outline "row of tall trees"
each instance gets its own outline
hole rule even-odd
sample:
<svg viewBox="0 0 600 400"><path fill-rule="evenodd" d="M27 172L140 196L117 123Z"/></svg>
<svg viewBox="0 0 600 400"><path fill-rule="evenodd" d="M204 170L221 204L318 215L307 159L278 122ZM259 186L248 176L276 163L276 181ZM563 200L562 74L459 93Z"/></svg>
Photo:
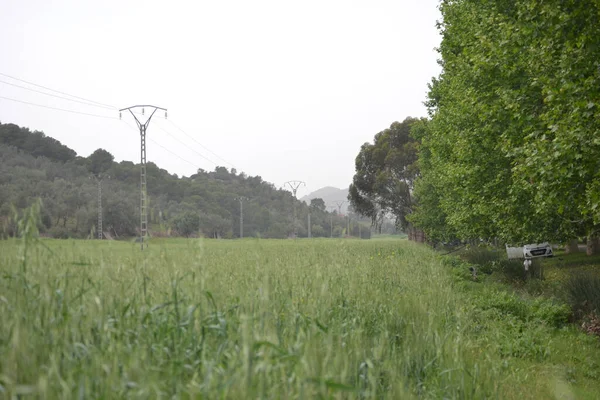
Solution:
<svg viewBox="0 0 600 400"><path fill-rule="evenodd" d="M376 136L374 143L364 145L357 159L357 171L351 191L352 203L367 216L379 212L392 212L397 216L400 225L406 226L405 220L424 230L430 241L478 238L498 238L506 242L520 243L544 240L564 242L571 238L586 236L593 245L600 228L600 45L600 4L590 0L520 0L443 0L440 6L443 19L438 25L442 38L439 50L442 72L430 85L427 102L429 119L412 123L411 136L418 148L418 161L414 164L412 156L388 163L386 157L391 151L387 147L385 131ZM416 179L407 184L404 165L418 166ZM410 215L406 218L393 207L405 207L409 193L411 202ZM410 186L389 205L385 196L402 190L404 183ZM401 174L392 175L393 168L401 168ZM391 186L387 178L391 175L395 177Z"/></svg>

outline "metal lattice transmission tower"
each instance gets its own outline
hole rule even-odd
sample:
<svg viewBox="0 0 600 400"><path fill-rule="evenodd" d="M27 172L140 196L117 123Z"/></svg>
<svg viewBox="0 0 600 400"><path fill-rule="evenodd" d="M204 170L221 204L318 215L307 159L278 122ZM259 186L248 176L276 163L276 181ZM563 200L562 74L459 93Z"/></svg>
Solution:
<svg viewBox="0 0 600 400"><path fill-rule="evenodd" d="M146 246L147 248L148 225L148 209L146 170L146 134L148 126L153 116L157 110L164 110L166 119L167 115L167 109L150 105L137 105L119 110L121 118L121 112L126 110L129 111L134 118L140 131L141 147L140 195L140 237L141 249L144 250L144 242L146 239ZM133 110L140 108L142 110L141 115L145 115L145 108L150 108L152 111L146 121L142 123L136 116Z"/></svg>
<svg viewBox="0 0 600 400"><path fill-rule="evenodd" d="M341 207L348 201L344 200L337 200L339 201L334 201L338 209L338 215L341 216Z"/></svg>
<svg viewBox="0 0 600 400"><path fill-rule="evenodd" d="M240 239L243 239L243 202L248 200L250 200L246 197L245 197L242 196L235 199L238 200L240 204Z"/></svg>
<svg viewBox="0 0 600 400"><path fill-rule="evenodd" d="M102 202L102 184L103 176L94 176L95 181L96 179L97 185L97 211L98 215L97 226L97 231L98 239L101 240L103 239L103 225ZM109 178L111 177L106 177Z"/></svg>
<svg viewBox="0 0 600 400"><path fill-rule="evenodd" d="M338 200L334 202L337 207L338 211L338 216L342 216L341 211L341 207L348 201L344 200ZM349 229L350 228L347 228L347 232ZM348 232L347 233L348 235Z"/></svg>
<svg viewBox="0 0 600 400"><path fill-rule="evenodd" d="M296 201L296 195L297 191L300 186L306 186L305 182L296 180L292 181L285 182L284 187L285 185L289 186L293 194L294 199L293 204L293 230L294 238L298 237L297 236L297 223L296 204L295 199Z"/></svg>

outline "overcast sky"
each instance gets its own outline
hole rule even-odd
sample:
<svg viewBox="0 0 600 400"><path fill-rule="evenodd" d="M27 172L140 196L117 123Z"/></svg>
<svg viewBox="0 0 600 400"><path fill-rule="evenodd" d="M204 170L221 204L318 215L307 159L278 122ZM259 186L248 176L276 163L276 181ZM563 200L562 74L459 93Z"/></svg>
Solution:
<svg viewBox="0 0 600 400"><path fill-rule="evenodd" d="M307 186L298 197L323 186L348 187L354 172L354 160L362 144L395 121L427 114L423 104L430 79L440 73L435 50L441 40L434 24L440 19L437 0L322 0L314 1L256 0L252 1L4 0L0 6L0 73L118 108L147 103L168 108L168 119L153 119L148 130L148 160L178 175L191 175L198 168L213 170L217 164L262 177L280 188L286 180L304 180ZM91 106L44 95L6 83L58 94L0 75L0 96L47 106L116 118L99 118L32 106L0 98L0 121L41 130L85 156L101 147L111 152L117 160L139 161L139 139L132 116L124 114L121 122L116 110Z"/></svg>

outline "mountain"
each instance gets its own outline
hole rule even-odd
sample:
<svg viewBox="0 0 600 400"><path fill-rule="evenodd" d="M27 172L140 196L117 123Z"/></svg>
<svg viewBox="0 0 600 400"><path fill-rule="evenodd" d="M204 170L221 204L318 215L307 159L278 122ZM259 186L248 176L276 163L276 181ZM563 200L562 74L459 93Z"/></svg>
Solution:
<svg viewBox="0 0 600 400"><path fill-rule="evenodd" d="M308 204L312 199L316 198L320 198L324 200L329 210L331 210L334 206L337 210L337 206L336 202L341 201L345 201L341 208L342 214L346 214L348 207L348 189L341 189L329 186L319 189L301 198L300 200L305 202Z"/></svg>

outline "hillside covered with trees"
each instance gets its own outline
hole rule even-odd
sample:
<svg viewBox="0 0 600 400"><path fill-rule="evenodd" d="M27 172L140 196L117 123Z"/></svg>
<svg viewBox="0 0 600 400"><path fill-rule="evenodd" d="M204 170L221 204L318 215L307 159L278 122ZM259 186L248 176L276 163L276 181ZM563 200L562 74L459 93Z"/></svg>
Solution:
<svg viewBox="0 0 600 400"><path fill-rule="evenodd" d="M42 200L41 232L54 237L89 237L97 226L97 179L102 179L103 230L116 238L136 236L139 225L139 196L140 166L129 161L115 162L109 152L99 149L88 157L77 156L76 152L41 132L35 132L10 124L0 124L0 217L2 234L9 235L15 230L12 216L38 199ZM307 216L310 208L312 237L346 235L346 218L327 212L325 203L320 199L313 199L310 205L293 198L290 192L276 188L258 176L253 177L224 167L216 167L214 171L199 170L191 177L177 177L149 161L147 169L150 232L155 235L170 235L191 236L201 232L204 236L230 238L239 236L240 197L244 197L244 236L284 238L293 234L293 210L295 202L297 213L296 231L300 237L307 236ZM358 226L352 226L352 231L358 231Z"/></svg>

